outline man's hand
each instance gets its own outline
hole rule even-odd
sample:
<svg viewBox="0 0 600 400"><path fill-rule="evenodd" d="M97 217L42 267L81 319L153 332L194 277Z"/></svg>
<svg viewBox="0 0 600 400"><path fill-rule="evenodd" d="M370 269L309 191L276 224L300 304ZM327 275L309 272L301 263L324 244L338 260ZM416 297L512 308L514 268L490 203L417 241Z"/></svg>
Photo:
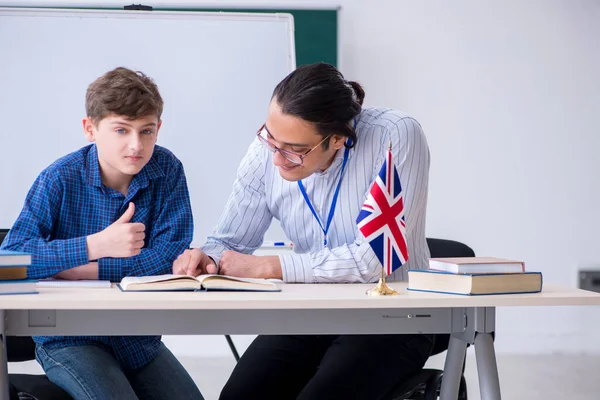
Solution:
<svg viewBox="0 0 600 400"><path fill-rule="evenodd" d="M282 279L282 271L279 257L275 256L256 256L243 254L233 251L228 250L223 252L220 262L220 274L225 275L241 277L260 278L271 279L269 278Z"/></svg>
<svg viewBox="0 0 600 400"><path fill-rule="evenodd" d="M205 253L201 250L197 249L189 249L180 254L173 264L173 274L197 276L204 274L217 274L217 268L214 261Z"/></svg>
<svg viewBox="0 0 600 400"><path fill-rule="evenodd" d="M98 262L93 262L84 265L65 270L53 276L53 277L58 279L73 280L98 280Z"/></svg>
<svg viewBox="0 0 600 400"><path fill-rule="evenodd" d="M145 232L145 227L143 223L129 223L135 212L135 205L130 202L128 208L120 218L102 231L87 237L88 259L93 260L105 257L124 258L138 255L144 245Z"/></svg>

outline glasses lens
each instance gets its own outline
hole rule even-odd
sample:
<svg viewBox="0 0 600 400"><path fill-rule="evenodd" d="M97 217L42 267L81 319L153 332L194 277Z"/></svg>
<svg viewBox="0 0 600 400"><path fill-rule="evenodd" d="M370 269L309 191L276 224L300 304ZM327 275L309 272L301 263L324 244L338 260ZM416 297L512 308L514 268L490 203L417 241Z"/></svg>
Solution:
<svg viewBox="0 0 600 400"><path fill-rule="evenodd" d="M263 127L261 131L259 131L257 135L261 143L272 152L275 152L277 149L275 145L268 139L268 134L265 128Z"/></svg>
<svg viewBox="0 0 600 400"><path fill-rule="evenodd" d="M262 145L266 147L270 151L274 153L278 150L282 156L287 160L295 164L302 164L303 162L301 155L287 150L279 149L269 138L269 133L264 125L261 130L257 134L257 135Z"/></svg>
<svg viewBox="0 0 600 400"><path fill-rule="evenodd" d="M295 164L302 164L302 159L300 155L285 150L279 149L279 151L284 158L289 161Z"/></svg>

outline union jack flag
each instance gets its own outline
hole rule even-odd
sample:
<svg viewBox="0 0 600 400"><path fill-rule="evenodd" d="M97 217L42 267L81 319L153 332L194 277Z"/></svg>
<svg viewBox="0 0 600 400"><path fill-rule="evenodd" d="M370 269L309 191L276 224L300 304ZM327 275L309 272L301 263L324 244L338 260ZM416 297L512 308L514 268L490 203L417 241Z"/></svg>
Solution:
<svg viewBox="0 0 600 400"><path fill-rule="evenodd" d="M408 261L408 253L402 191L398 172L392 160L392 153L390 149L379 173L357 218L357 226L374 251L382 265L387 276Z"/></svg>

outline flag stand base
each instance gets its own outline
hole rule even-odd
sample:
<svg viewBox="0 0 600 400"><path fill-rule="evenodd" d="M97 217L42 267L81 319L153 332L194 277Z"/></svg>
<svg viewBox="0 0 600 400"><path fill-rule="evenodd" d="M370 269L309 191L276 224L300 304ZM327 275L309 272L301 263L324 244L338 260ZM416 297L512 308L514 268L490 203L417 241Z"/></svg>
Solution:
<svg viewBox="0 0 600 400"><path fill-rule="evenodd" d="M373 288L366 291L367 296L393 296L398 295L397 291L391 288L386 284L384 275L379 280L378 284Z"/></svg>

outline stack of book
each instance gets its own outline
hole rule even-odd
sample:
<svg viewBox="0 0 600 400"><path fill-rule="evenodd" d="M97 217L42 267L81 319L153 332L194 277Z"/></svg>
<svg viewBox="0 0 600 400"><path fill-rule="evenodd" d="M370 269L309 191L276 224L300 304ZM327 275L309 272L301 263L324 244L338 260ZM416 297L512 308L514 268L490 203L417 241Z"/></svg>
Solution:
<svg viewBox="0 0 600 400"><path fill-rule="evenodd" d="M465 258L431 258L428 270L408 270L408 290L467 295L531 293L541 292L543 281L541 272L525 272L525 262L492 257L469 257Z"/></svg>
<svg viewBox="0 0 600 400"><path fill-rule="evenodd" d="M36 280L27 279L27 268L31 263L31 254L28 253L0 250L0 295L9 294L20 294L37 293L36 286Z"/></svg>

